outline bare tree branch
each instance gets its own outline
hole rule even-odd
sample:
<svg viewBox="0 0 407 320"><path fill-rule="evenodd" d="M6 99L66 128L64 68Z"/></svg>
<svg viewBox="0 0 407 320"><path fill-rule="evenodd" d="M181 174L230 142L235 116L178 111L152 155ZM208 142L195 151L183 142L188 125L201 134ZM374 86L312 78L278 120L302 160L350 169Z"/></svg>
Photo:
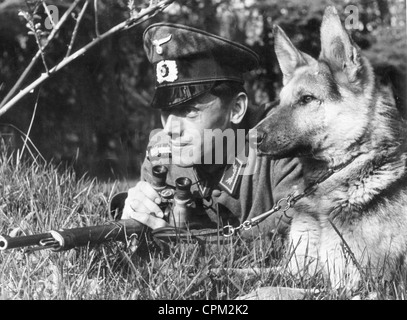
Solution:
<svg viewBox="0 0 407 320"><path fill-rule="evenodd" d="M39 31L37 25L33 19L32 22L27 22L30 24L32 23L33 33L34 36L37 44L44 67L46 72L49 73L49 69L46 62L44 52L44 48L42 44L41 45L41 40L39 36ZM34 15L37 9L37 6L34 11L27 1L27 0L25 2L28 10L31 16L35 16Z"/></svg>
<svg viewBox="0 0 407 320"><path fill-rule="evenodd" d="M137 17L130 18L123 22L113 27L83 47L64 59L50 70L49 73L44 73L32 83L22 90L9 101L0 108L0 117L6 112L27 94L37 87L55 73L60 70L80 56L84 55L85 53L98 44L106 38L116 33L130 28L142 23L151 18L159 12L163 10L175 0L163 0L156 5L143 10Z"/></svg>
<svg viewBox="0 0 407 320"><path fill-rule="evenodd" d="M45 11L51 24L52 24L52 28L55 28L56 25L55 24L54 19L53 19L48 7L44 1L45 0L42 0L42 3Z"/></svg>
<svg viewBox="0 0 407 320"><path fill-rule="evenodd" d="M94 8L95 24L95 29L96 37L98 38L100 36L99 29L98 11L98 0L94 0Z"/></svg>
<svg viewBox="0 0 407 320"><path fill-rule="evenodd" d="M23 82L31 71L35 64L41 56L41 51L39 49L27 67L14 85L8 93L3 99L0 104L0 111L2 108L16 92L21 86ZM81 0L75 0L61 18L57 24L48 37L43 47L44 50L54 38L70 14L78 4Z"/></svg>
<svg viewBox="0 0 407 320"><path fill-rule="evenodd" d="M67 58L71 53L74 41L75 41L76 37L79 27L81 21L87 8L89 1L90 0L87 0L82 8L80 13L76 21L75 27L74 28L71 39L65 58Z"/></svg>

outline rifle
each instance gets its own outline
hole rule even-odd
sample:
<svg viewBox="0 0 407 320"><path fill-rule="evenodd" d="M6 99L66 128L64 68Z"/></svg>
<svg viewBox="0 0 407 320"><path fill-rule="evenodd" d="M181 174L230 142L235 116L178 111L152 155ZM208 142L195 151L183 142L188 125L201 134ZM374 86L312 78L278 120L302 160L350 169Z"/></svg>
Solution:
<svg viewBox="0 0 407 320"><path fill-rule="evenodd" d="M46 233L16 237L11 237L3 235L0 236L0 250L4 250L23 247L32 247L27 251L33 251L45 249L51 249L54 251L62 251L71 249L77 247L86 246L90 246L103 243L110 241L115 241L128 242L134 237L138 238L146 227L135 220L131 219L125 219L127 220L112 221L104 225L83 227L70 229L52 230Z"/></svg>
<svg viewBox="0 0 407 320"><path fill-rule="evenodd" d="M34 247L26 250L30 252L45 249L50 249L54 251L62 251L83 246L91 246L111 241L131 242L133 238L138 239L143 232L147 231L147 227L133 219L120 220L124 206L125 199L127 198L127 192L122 192L115 195L110 202L110 215L115 220L103 225L83 227L70 229L52 230L46 233L16 237L12 237L5 235L0 235L0 250L4 250L23 247ZM177 237L180 233L185 234L189 208L192 204L190 188L191 188L191 180L187 178L181 177L176 180L176 188L173 190L165 184L168 169L160 165L153 167L153 186L161 196L162 202L166 207L162 207L163 212L168 213L167 220L170 226L151 231L152 235L157 238L169 238L174 237L174 229Z"/></svg>

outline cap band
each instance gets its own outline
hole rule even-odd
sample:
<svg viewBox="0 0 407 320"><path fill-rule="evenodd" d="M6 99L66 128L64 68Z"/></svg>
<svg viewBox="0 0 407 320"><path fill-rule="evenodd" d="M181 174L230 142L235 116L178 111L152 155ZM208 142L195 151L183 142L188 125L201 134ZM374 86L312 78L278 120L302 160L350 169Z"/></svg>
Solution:
<svg viewBox="0 0 407 320"><path fill-rule="evenodd" d="M157 82L156 84L156 88L174 85L185 85L203 83L217 81L233 81L244 82L242 73L232 66L224 63L221 61L216 61L214 57L208 57L202 56L198 58L180 59L176 61L174 60L161 60L155 65Z"/></svg>

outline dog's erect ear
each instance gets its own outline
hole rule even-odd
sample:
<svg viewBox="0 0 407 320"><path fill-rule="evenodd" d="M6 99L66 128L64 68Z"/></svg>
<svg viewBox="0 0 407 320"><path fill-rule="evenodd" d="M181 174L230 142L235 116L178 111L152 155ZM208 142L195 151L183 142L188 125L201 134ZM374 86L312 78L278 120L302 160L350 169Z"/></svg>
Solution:
<svg viewBox="0 0 407 320"><path fill-rule="evenodd" d="M295 48L295 47L282 29L278 26L274 25L273 29L274 37L274 42L275 50L279 65L283 74L283 84L286 85L291 78L296 68L304 65L316 63L317 61L313 58L307 54Z"/></svg>
<svg viewBox="0 0 407 320"><path fill-rule="evenodd" d="M333 68L333 72L344 72L346 75L350 83L355 82L357 79L359 71L362 69L362 61L359 48L357 46L353 41L343 26L338 15L336 8L332 6L328 6L325 10L321 27L321 50L320 59L325 61Z"/></svg>

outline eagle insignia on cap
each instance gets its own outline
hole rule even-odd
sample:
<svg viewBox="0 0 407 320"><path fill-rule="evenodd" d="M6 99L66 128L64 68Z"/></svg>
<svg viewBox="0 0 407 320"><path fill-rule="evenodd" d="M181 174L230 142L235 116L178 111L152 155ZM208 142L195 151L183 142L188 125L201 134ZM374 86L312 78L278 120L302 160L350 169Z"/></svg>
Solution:
<svg viewBox="0 0 407 320"><path fill-rule="evenodd" d="M156 70L157 82L161 84L165 81L169 82L173 82L178 79L178 70L177 66L176 61L172 60L161 60L157 65Z"/></svg>
<svg viewBox="0 0 407 320"><path fill-rule="evenodd" d="M160 55L163 53L163 48L160 46L166 43L171 40L172 36L170 33L170 35L164 38L157 40L153 40L152 43L155 47L156 49L156 53Z"/></svg>

